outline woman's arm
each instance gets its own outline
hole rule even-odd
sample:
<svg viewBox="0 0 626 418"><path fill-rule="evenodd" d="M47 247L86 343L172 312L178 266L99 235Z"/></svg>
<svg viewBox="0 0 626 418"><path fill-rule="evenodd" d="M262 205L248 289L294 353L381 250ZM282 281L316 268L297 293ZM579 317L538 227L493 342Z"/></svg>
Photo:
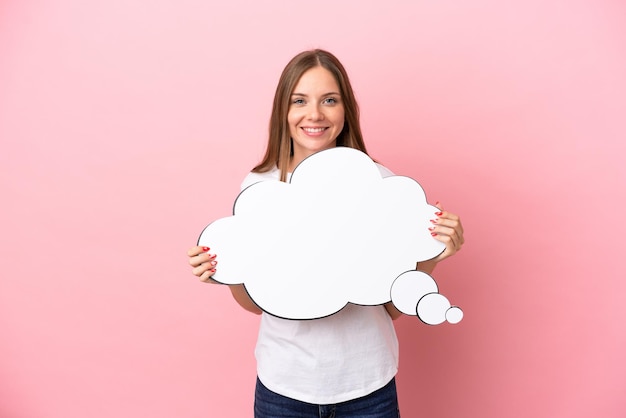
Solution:
<svg viewBox="0 0 626 418"><path fill-rule="evenodd" d="M240 306L246 310L255 314L260 315L262 311L254 302L250 297L243 284L236 285L229 285L233 297Z"/></svg>
<svg viewBox="0 0 626 418"><path fill-rule="evenodd" d="M392 302L387 302L384 306L388 313L392 319L393 320L395 320L401 316L402 316L402 312L399 311Z"/></svg>

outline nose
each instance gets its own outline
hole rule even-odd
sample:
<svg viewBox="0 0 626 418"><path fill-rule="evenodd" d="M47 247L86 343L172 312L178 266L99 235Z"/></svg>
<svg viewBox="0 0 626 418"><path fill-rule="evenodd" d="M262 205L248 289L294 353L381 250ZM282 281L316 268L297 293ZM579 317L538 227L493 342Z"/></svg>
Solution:
<svg viewBox="0 0 626 418"><path fill-rule="evenodd" d="M310 110L309 113L309 119L313 121L319 121L324 119L324 115L322 111L318 105L313 105Z"/></svg>

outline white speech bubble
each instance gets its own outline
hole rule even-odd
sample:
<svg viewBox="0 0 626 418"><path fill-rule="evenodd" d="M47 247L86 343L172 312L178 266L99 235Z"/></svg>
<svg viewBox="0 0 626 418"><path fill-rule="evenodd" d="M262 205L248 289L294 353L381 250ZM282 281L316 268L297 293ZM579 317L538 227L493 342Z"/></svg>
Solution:
<svg viewBox="0 0 626 418"><path fill-rule="evenodd" d="M431 325L438 325L445 321L455 324L461 321L463 317L463 312L459 307L450 305L448 299L439 293L438 287L433 277L424 272L412 270L401 274L393 283L391 289L391 299L395 307L401 312L408 315L417 315L420 320L425 323Z"/></svg>
<svg viewBox="0 0 626 418"><path fill-rule="evenodd" d="M402 176L382 177L377 165L366 154L350 148L338 147L309 156L294 170L289 183L271 180L255 183L242 191L235 202L233 216L219 219L206 227L199 238L198 245L210 246L220 261L214 279L223 284L243 284L250 296L261 309L275 316L291 319L316 319L336 313L348 303L378 305L391 301L391 285L402 272L415 269L416 262L432 259L443 251L446 246L432 237L428 228L440 209L427 203L423 189L414 179Z"/></svg>

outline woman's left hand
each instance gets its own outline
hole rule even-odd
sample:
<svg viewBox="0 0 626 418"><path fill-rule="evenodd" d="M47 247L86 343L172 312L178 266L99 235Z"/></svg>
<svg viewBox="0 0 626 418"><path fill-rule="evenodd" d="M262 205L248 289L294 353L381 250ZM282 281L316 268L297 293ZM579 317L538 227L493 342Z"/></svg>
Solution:
<svg viewBox="0 0 626 418"><path fill-rule="evenodd" d="M431 261L438 262L453 255L461 249L464 243L464 233L460 218L456 215L445 210L443 208L438 202L436 206L441 210L436 213L436 217L431 220L432 225L429 229L433 237L437 240L444 243L446 247L444 251L438 256Z"/></svg>

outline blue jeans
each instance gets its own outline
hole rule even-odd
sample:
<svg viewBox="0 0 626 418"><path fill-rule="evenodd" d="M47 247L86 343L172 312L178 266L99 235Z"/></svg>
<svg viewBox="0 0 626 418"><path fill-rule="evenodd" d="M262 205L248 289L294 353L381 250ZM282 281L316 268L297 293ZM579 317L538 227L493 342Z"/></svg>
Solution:
<svg viewBox="0 0 626 418"><path fill-rule="evenodd" d="M370 394L363 397L335 404L322 405L312 404L292 399L275 393L266 388L257 377L254 408L254 418L261 418L381 418L400 418L395 380L391 380L386 386Z"/></svg>

